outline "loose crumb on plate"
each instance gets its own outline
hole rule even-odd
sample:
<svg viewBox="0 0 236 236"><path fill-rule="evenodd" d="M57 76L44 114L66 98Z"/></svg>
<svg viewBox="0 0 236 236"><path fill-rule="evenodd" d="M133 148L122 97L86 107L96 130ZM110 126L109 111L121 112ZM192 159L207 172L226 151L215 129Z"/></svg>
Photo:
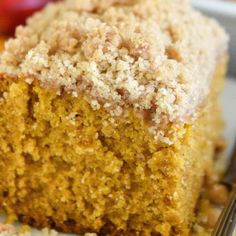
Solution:
<svg viewBox="0 0 236 236"><path fill-rule="evenodd" d="M30 231L26 232L27 231L21 231L17 229L17 228L10 224L0 224L0 235L3 236L29 236L31 235Z"/></svg>
<svg viewBox="0 0 236 236"><path fill-rule="evenodd" d="M26 227L23 226L23 227L19 229L10 224L0 224L0 236L30 236L34 235L31 230L27 225L27 230L25 229ZM54 230L47 229L43 229L40 233L40 236L59 236L61 235ZM91 235L84 235L87 236L93 236Z"/></svg>
<svg viewBox="0 0 236 236"><path fill-rule="evenodd" d="M221 152L218 152L214 165L214 169L213 173L205 178L205 184L202 190L202 192L197 209L197 219L193 227L193 236L209 236L217 222L218 219L224 207L229 199L230 193L229 189L224 185L220 181L226 168L226 163L223 164L223 173L222 170L222 166L219 170L218 165L223 162L223 159L225 159L225 155ZM219 139L219 144L221 148L224 142L224 147L226 147L224 139ZM220 149L216 149L217 152Z"/></svg>

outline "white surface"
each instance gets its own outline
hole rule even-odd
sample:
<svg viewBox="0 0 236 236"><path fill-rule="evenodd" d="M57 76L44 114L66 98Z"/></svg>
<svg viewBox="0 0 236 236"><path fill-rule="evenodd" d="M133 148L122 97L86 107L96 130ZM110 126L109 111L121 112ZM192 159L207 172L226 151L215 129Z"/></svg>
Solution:
<svg viewBox="0 0 236 236"><path fill-rule="evenodd" d="M193 5L196 7L201 9L212 13L213 14L223 15L228 17L229 18L236 19L236 4L233 2L225 0L192 0Z"/></svg>
<svg viewBox="0 0 236 236"><path fill-rule="evenodd" d="M210 16L218 20L223 27L225 28L230 37L230 48L229 46L231 60L230 61L230 66L229 70L230 74L236 77L236 2L224 0L191 0L193 6L201 11L205 14Z"/></svg>
<svg viewBox="0 0 236 236"><path fill-rule="evenodd" d="M224 91L222 95L222 101L224 118L226 122L226 124L225 135L229 143L229 147L228 152L229 154L232 150L232 149L236 135L236 78L235 80L231 79L227 79ZM38 230L34 230L34 236L40 236L41 234ZM0 217L0 222L3 222L4 218L4 216Z"/></svg>
<svg viewBox="0 0 236 236"><path fill-rule="evenodd" d="M235 137L236 139L236 78L234 79L230 79L226 81L225 89L224 90L222 96L222 107L225 121L226 125L225 132L225 136L227 139L229 143L228 154L230 154L232 150L232 148L236 140Z"/></svg>

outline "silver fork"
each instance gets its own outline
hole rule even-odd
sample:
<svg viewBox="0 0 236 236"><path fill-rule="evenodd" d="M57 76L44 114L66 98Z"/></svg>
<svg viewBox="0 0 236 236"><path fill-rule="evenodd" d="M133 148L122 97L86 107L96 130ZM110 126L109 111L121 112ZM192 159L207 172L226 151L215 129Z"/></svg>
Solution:
<svg viewBox="0 0 236 236"><path fill-rule="evenodd" d="M229 187L231 189L231 193L230 198L228 202L220 216L214 229L211 235L214 236L236 236L236 142L235 144L233 154L230 161L229 166L226 172L222 181L222 183Z"/></svg>

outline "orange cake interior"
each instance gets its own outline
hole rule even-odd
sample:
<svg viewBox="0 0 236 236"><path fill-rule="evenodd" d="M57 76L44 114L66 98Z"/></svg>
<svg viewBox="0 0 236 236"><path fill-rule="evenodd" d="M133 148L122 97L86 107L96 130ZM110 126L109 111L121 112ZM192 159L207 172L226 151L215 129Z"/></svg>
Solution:
<svg viewBox="0 0 236 236"><path fill-rule="evenodd" d="M55 228L64 232L83 233L92 232L104 235L188 235L195 220L195 209L205 175L210 173L217 139L221 134L223 126L221 118L218 99L223 83L226 67L226 48L227 36L215 21L209 19L194 11L185 0L172 1L148 0L99 1L89 2L84 0L66 1L50 5L29 20L26 27L18 27L15 38L8 41L1 56L0 73L0 208L14 218L39 228Z"/></svg>

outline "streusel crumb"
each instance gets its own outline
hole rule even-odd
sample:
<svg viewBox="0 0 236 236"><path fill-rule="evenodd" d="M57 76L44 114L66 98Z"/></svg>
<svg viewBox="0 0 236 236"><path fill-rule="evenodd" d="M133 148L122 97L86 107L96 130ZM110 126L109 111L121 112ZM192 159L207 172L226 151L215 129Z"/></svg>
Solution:
<svg viewBox="0 0 236 236"><path fill-rule="evenodd" d="M1 224L0 222L0 235L3 236L31 236L35 235L46 236L57 236L61 235L54 230L51 230L46 228L41 231L37 233L34 233L30 230L29 230L25 232L20 229L18 229L12 225L10 224Z"/></svg>
<svg viewBox="0 0 236 236"><path fill-rule="evenodd" d="M165 3L161 0L66 0L59 3L50 5L29 19L26 27L18 27L15 39L9 40L6 44L6 48L1 57L0 73L6 73L13 76L22 75L30 84L34 78L41 81L42 86L57 89L59 95L62 89L71 92L73 96L83 93L95 111L103 107L114 116L119 116L123 114L124 108L133 107L137 113L147 114L150 122L150 131L155 135L163 135L159 128L169 123L177 124L188 122L190 118L195 117L198 105L205 99L209 92L209 87L217 61L225 52L228 38L225 33L214 20L206 18L191 8L187 0L166 0Z"/></svg>

